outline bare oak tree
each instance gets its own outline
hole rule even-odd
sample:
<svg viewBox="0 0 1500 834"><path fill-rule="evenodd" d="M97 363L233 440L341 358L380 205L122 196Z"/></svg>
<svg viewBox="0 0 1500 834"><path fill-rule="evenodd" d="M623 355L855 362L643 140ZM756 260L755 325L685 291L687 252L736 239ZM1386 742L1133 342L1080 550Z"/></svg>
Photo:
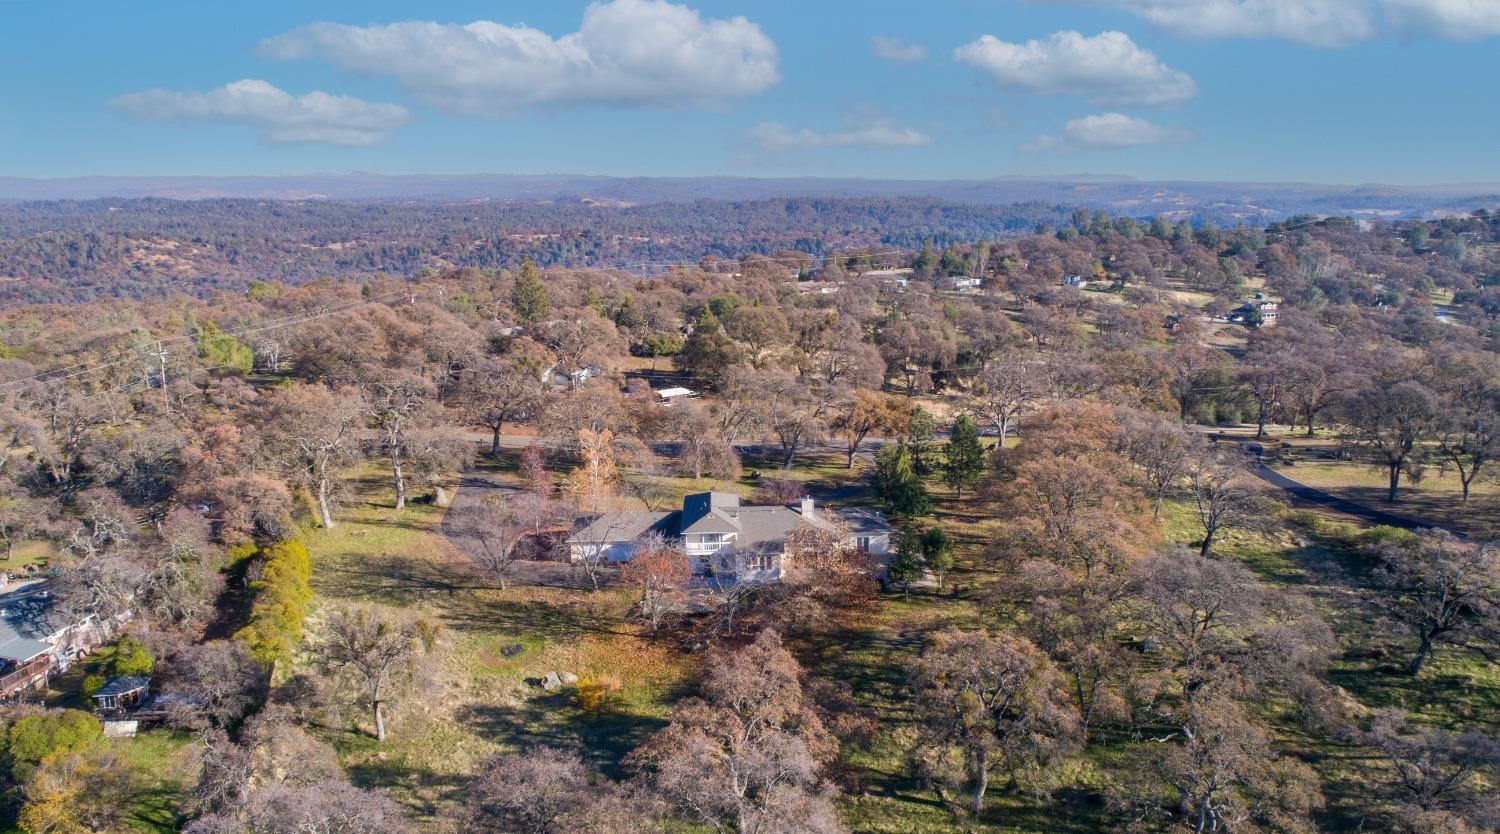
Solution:
<svg viewBox="0 0 1500 834"><path fill-rule="evenodd" d="M1404 535L1383 541L1370 549L1381 563L1376 573L1384 591L1378 598L1395 620L1413 632L1419 642L1407 672L1416 676L1436 648L1444 642L1457 642L1471 635L1494 636L1500 628L1500 549L1490 542L1464 542L1443 531L1429 531L1416 535Z"/></svg>
<svg viewBox="0 0 1500 834"><path fill-rule="evenodd" d="M319 384L297 386L277 392L265 417L269 435L267 449L286 470L312 493L321 522L327 529L335 526L332 514L336 477L343 468L358 460L358 429L365 415L364 403L354 389L331 389Z"/></svg>
<svg viewBox="0 0 1500 834"><path fill-rule="evenodd" d="M315 649L321 665L331 674L345 676L358 701L371 710L377 742L386 739L386 707L402 688L413 680L420 655L432 651L435 637L434 627L423 621L397 617L372 607L354 607L332 612L324 628L324 636Z"/></svg>

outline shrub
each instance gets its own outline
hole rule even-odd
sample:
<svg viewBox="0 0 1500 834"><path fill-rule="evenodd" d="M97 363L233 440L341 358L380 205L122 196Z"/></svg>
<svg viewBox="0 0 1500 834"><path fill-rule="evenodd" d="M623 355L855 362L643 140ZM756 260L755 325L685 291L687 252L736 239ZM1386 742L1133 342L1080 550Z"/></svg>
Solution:
<svg viewBox="0 0 1500 834"><path fill-rule="evenodd" d="M6 746L12 773L18 781L24 781L44 758L55 753L72 753L97 748L104 744L103 726L95 716L82 710L69 709L31 714L23 717L11 724L6 736Z"/></svg>
<svg viewBox="0 0 1500 834"><path fill-rule="evenodd" d="M99 666L99 670L104 674L111 676L149 676L154 668L154 657L139 641L129 637L123 637L115 643L111 651Z"/></svg>
<svg viewBox="0 0 1500 834"><path fill-rule="evenodd" d="M1315 511L1307 510L1290 510L1284 514L1284 521L1290 526L1316 534L1321 532L1325 522Z"/></svg>
<svg viewBox="0 0 1500 834"><path fill-rule="evenodd" d="M262 553L260 575L251 585L254 597L248 624L235 635L249 648L253 656L266 664L288 659L303 636L303 624L312 595L310 587L311 561L305 545L301 541L288 540L269 547Z"/></svg>
<svg viewBox="0 0 1500 834"><path fill-rule="evenodd" d="M622 687L621 682L615 677L611 675L590 675L580 679L576 686L576 696L579 707L585 711L595 711L603 707Z"/></svg>
<svg viewBox="0 0 1500 834"><path fill-rule="evenodd" d="M806 493L806 486L800 481L794 479L774 478L766 478L761 481L756 490L753 500L755 504L774 505L789 505L798 503Z"/></svg>
<svg viewBox="0 0 1500 834"><path fill-rule="evenodd" d="M233 570L259 554L259 547L253 542L245 542L227 549L227 568Z"/></svg>
<svg viewBox="0 0 1500 834"><path fill-rule="evenodd" d="M88 673L83 682L83 695L91 697L111 676L149 676L153 673L155 658L136 638L122 637L86 660L84 666Z"/></svg>

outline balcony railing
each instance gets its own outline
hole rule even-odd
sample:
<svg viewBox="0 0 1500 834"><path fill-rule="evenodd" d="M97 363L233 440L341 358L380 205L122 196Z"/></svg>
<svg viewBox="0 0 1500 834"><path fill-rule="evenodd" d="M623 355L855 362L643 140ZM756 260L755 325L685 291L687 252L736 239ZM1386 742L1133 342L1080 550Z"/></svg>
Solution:
<svg viewBox="0 0 1500 834"><path fill-rule="evenodd" d="M10 672L0 677L0 697L8 697L35 686L38 681L45 681L52 664L51 656L45 656L33 660Z"/></svg>

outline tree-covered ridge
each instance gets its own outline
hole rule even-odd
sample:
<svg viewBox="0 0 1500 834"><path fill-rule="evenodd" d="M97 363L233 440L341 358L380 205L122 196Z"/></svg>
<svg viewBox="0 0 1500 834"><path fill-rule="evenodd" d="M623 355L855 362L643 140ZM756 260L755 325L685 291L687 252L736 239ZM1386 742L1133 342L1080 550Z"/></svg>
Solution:
<svg viewBox="0 0 1500 834"><path fill-rule="evenodd" d="M44 302L140 297L241 288L253 278L301 284L327 274L367 275L379 271L405 276L457 266L487 268L516 267L528 256L541 266L616 267L655 273L671 263L795 251L818 255L841 247L914 248L924 241L969 242L1019 233L1066 217L1064 207L1036 203L1005 206L964 205L929 199L803 199L743 202L708 200L620 207L580 203L358 203L221 200L185 202L156 199L0 204L0 276L9 279L3 294L13 301Z"/></svg>

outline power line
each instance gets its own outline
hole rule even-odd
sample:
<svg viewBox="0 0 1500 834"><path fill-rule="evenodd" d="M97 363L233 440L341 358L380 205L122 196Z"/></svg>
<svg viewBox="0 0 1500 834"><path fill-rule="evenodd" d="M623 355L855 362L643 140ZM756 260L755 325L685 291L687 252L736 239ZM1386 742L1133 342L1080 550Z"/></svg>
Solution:
<svg viewBox="0 0 1500 834"><path fill-rule="evenodd" d="M818 255L807 253L773 256L769 255L747 254L740 257L799 264L809 261L815 262L825 262L834 258L881 257L912 254L910 249L892 249L874 252L859 252ZM593 269L618 269L624 271L632 271L637 267L643 269L653 266L678 267L693 268L702 266L702 259L698 261L659 260L625 261L616 266L598 266Z"/></svg>
<svg viewBox="0 0 1500 834"><path fill-rule="evenodd" d="M160 358L165 346L190 341L194 336L185 335L158 340L154 343L108 359L93 360L43 372L24 378L0 383L0 394L18 391L35 384L67 380L127 363ZM239 337L307 322L344 312L359 306L376 303L409 294L407 288L356 301L348 302L313 312L298 313L263 324L231 331L222 331L224 336ZM71 373L58 374L69 369Z"/></svg>

